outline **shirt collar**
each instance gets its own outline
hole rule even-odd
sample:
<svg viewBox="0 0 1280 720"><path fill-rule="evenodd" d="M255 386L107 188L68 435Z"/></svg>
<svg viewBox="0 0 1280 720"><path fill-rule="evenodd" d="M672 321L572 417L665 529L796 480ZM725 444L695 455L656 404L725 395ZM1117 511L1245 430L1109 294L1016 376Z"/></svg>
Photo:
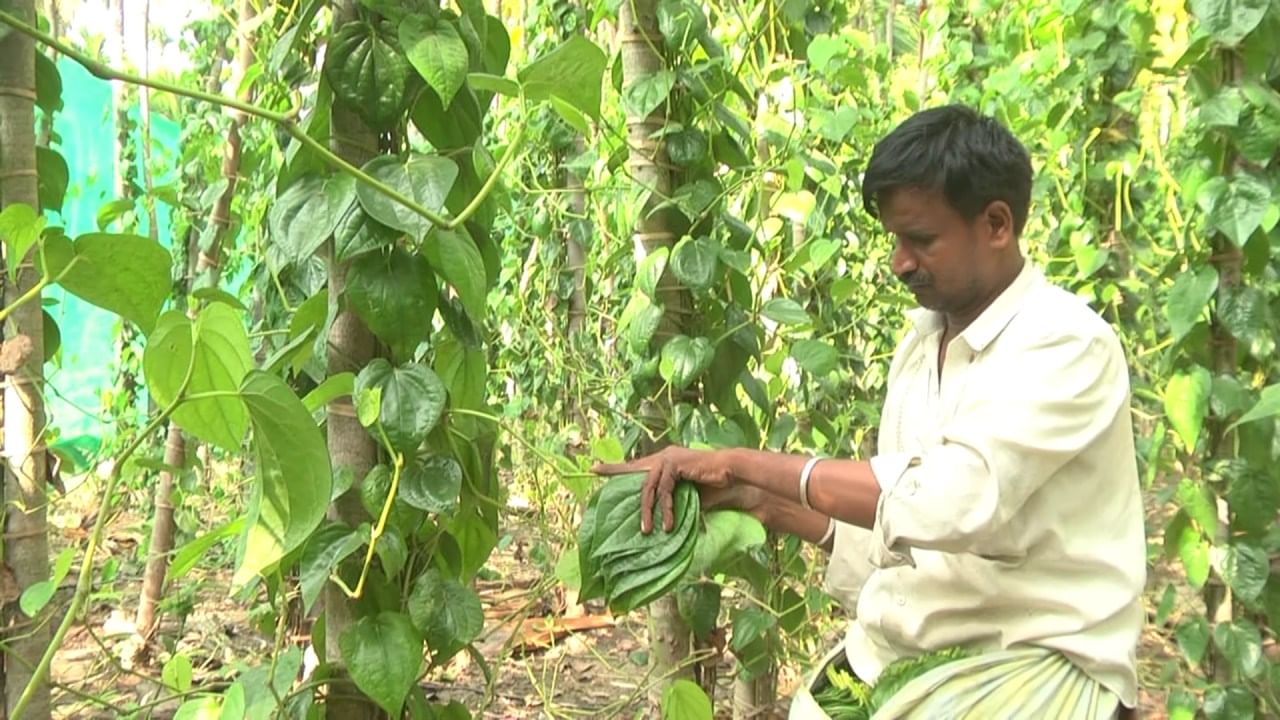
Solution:
<svg viewBox="0 0 1280 720"><path fill-rule="evenodd" d="M1023 267L1010 285L958 336L975 352L980 352L995 339L1017 313L1028 293L1044 280L1042 271L1024 258ZM944 328L943 314L923 308L916 308L906 312L906 316L918 332L926 336L940 331Z"/></svg>

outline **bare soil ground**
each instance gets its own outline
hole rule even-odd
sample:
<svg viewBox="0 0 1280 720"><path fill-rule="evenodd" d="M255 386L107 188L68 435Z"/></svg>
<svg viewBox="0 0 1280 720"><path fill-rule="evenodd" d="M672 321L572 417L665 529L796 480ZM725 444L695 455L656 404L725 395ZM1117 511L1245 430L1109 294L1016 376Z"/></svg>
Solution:
<svg viewBox="0 0 1280 720"><path fill-rule="evenodd" d="M592 605L579 617L564 618L564 596L528 557L528 549L537 542L537 530L514 515L506 522L513 541L492 557L486 577L477 584L487 613L486 633L477 644L496 679L490 687L482 667L464 654L429 680L427 694L441 700L457 700L485 719L648 717L655 715L645 693L655 683L647 675L645 622L641 613L615 618ZM162 662L178 650L193 658L195 687L216 690L240 663L261 662L272 654L270 630L255 603L228 596L228 558L212 571L207 563L184 578L168 600L185 606L186 614L168 612L150 652L137 656L137 639L129 634L143 562L140 551L145 525L135 513L114 518L98 564L108 557L119 567L115 581L97 585L86 624L74 626L53 666L56 717L91 720L120 717L125 702L151 703L151 718L171 718L179 703L167 701L159 679ZM1179 616L1176 610L1164 628L1149 622L1140 647L1140 718L1164 718L1167 688L1181 681L1171 631ZM72 544L82 547L91 518L85 502L64 504L54 516L54 552ZM1152 620L1167 584L1181 586L1179 608L1194 608L1195 593L1184 586L1178 569L1158 559L1149 578L1146 606ZM717 717L731 717L733 658L727 651L720 658L716 699ZM779 702L769 717L785 717L786 698L793 692L803 669L792 662L779 669ZM1164 512L1150 498L1149 542L1158 543ZM839 617L815 618L819 630L832 643L839 636ZM55 602L66 604L74 578L65 582ZM130 507L149 507L140 494ZM293 638L305 644L305 634Z"/></svg>

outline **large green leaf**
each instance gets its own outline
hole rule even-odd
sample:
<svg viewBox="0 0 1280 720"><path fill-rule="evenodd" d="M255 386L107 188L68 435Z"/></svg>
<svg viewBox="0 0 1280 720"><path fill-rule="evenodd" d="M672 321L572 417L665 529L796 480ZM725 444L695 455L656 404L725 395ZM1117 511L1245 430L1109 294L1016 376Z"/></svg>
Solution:
<svg viewBox="0 0 1280 720"><path fill-rule="evenodd" d="M835 370L839 359L838 351L825 341L813 339L805 339L794 342L791 347L791 357L795 359L801 368L814 375L823 376Z"/></svg>
<svg viewBox="0 0 1280 720"><path fill-rule="evenodd" d="M448 398L445 387L437 375L430 369L418 363L409 363L396 368L381 358L371 361L357 376L355 386L357 397L366 389L379 388L381 395L380 422L393 448L409 455L423 442L439 420Z"/></svg>
<svg viewBox="0 0 1280 720"><path fill-rule="evenodd" d="M1225 687L1215 685L1208 688L1205 692L1203 703L1204 716L1209 720L1253 720L1255 716L1255 695L1249 688L1237 685Z"/></svg>
<svg viewBox="0 0 1280 720"><path fill-rule="evenodd" d="M1218 623L1213 630L1214 644L1231 663L1240 674L1246 677L1257 677L1266 667L1262 653L1262 639L1258 627L1248 619L1237 619L1229 623Z"/></svg>
<svg viewBox="0 0 1280 720"><path fill-rule="evenodd" d="M409 62L394 44L394 31L385 32L368 22L350 22L339 28L330 42L326 54L324 73L337 98L354 110L375 130L389 129L398 118L404 99L407 79L411 70ZM385 23L382 28L394 27Z"/></svg>
<svg viewBox="0 0 1280 720"><path fill-rule="evenodd" d="M1213 297L1218 285L1217 269L1210 265L1205 265L1194 270L1180 273L1169 292L1165 312L1175 341L1179 340L1189 332L1200 319L1208 303Z"/></svg>
<svg viewBox="0 0 1280 720"><path fill-rule="evenodd" d="M463 647L477 638L483 628L484 619L483 608L475 591L453 579L444 577L439 570L431 569L419 576L415 581L407 602L408 610L414 624L422 634L437 663L447 659Z"/></svg>
<svg viewBox="0 0 1280 720"><path fill-rule="evenodd" d="M455 95L451 107L446 111L437 95L430 91L421 93L411 115L413 124L439 153L448 154L472 148L483 131L483 110L472 90L465 86Z"/></svg>
<svg viewBox="0 0 1280 720"><path fill-rule="evenodd" d="M370 176L434 213L442 210L458 174L458 166L447 158L410 153L407 157L380 155L366 164L363 169ZM416 238L423 238L432 227L432 223L414 210L393 200L367 184L362 183L357 189L357 196L365 212L384 225L409 233Z"/></svg>
<svg viewBox="0 0 1280 720"><path fill-rule="evenodd" d="M732 630L731 647L736 651L744 649L749 645L762 638L776 626L776 618L765 609L757 607L747 607L739 610L734 616Z"/></svg>
<svg viewBox="0 0 1280 720"><path fill-rule="evenodd" d="M1270 4L1269 0L1190 0L1189 7L1191 12L1200 22L1200 27L1220 43L1229 46L1236 45L1258 26L1264 17Z"/></svg>
<svg viewBox="0 0 1280 720"><path fill-rule="evenodd" d="M46 222L31 206L20 203L13 203L4 208L0 213L0 241L4 246L8 276L10 283L15 282L17 270L21 263L14 260L25 258L28 251L39 239Z"/></svg>
<svg viewBox="0 0 1280 720"><path fill-rule="evenodd" d="M246 376L240 390L252 424L257 476L248 512L250 520L241 561L232 582L238 587L272 567L286 555L301 546L323 519L330 500L332 473L324 437L303 404L281 379L256 369Z"/></svg>
<svg viewBox="0 0 1280 720"><path fill-rule="evenodd" d="M356 182L352 176L343 173L331 176L307 175L288 187L272 206L268 214L268 225L273 239L286 259L295 264L303 264L338 229L339 225L349 214L355 200Z"/></svg>
<svg viewBox="0 0 1280 720"><path fill-rule="evenodd" d="M1280 413L1280 383L1266 386L1261 392L1258 402L1230 427L1234 428L1242 424L1265 418L1271 418Z"/></svg>
<svg viewBox="0 0 1280 720"><path fill-rule="evenodd" d="M386 226L370 217L357 203L352 203L334 231L334 253L337 260L344 261L393 244L402 233Z"/></svg>
<svg viewBox="0 0 1280 720"><path fill-rule="evenodd" d="M308 612L318 598L331 574L340 563L363 545L369 534L360 532L340 523L332 523L324 526L308 540L300 559L299 581L304 613Z"/></svg>
<svg viewBox="0 0 1280 720"><path fill-rule="evenodd" d="M382 612L377 615L363 617L345 629L338 640L342 658L356 686L393 717L399 718L405 698L417 679L422 663L422 640L407 616L398 612Z"/></svg>
<svg viewBox="0 0 1280 720"><path fill-rule="evenodd" d="M623 95L623 105L629 118L646 118L666 101L676 83L677 77L673 70L661 70L641 77L625 88Z"/></svg>
<svg viewBox="0 0 1280 720"><path fill-rule="evenodd" d="M661 720L713 720L712 702L702 688L692 681L681 679L675 681L664 690L661 705Z"/></svg>
<svg viewBox="0 0 1280 720"><path fill-rule="evenodd" d="M465 230L446 230L437 227L427 238L424 244L423 251L432 268L448 282L457 292L467 313L475 324L484 321L487 291L486 278L483 259L477 247Z"/></svg>
<svg viewBox="0 0 1280 720"><path fill-rule="evenodd" d="M1208 223L1231 239L1239 247L1243 247L1250 237L1261 225L1270 205L1271 191L1268 183L1251 174L1238 174L1232 178L1222 195L1218 197L1208 217Z"/></svg>
<svg viewBox="0 0 1280 720"><path fill-rule="evenodd" d="M194 325L181 313L171 310L161 318L144 351L143 366L149 389L161 407L172 404L190 363L195 357L187 396L212 392L233 393L230 395L185 401L175 412L173 418L183 429L199 439L232 452L239 451L250 421L244 404L235 394L253 364L248 337L237 311L222 303L212 303L200 312Z"/></svg>
<svg viewBox="0 0 1280 720"><path fill-rule="evenodd" d="M73 244L61 236L50 237L45 244L45 254L49 271L62 277L58 282L69 292L92 304L115 313L137 325L144 333L149 335L171 290L171 257L168 251L156 241L138 235L96 233L79 236Z"/></svg>
<svg viewBox="0 0 1280 720"><path fill-rule="evenodd" d="M463 477L461 466L450 456L434 455L427 458L410 462L403 469L400 484L399 497L411 506L427 512L442 513L451 512L457 505Z"/></svg>
<svg viewBox="0 0 1280 720"><path fill-rule="evenodd" d="M777 323L787 325L799 325L809 323L811 319L808 314L799 303L788 298L773 298L763 305L761 312L764 316Z"/></svg>
<svg viewBox="0 0 1280 720"><path fill-rule="evenodd" d="M546 100L553 96L558 97L578 110L599 121L603 74L608 60L602 50L583 36L576 34L553 50L541 56L518 73L518 78L524 87L526 98L535 101ZM489 70L497 75L502 70Z"/></svg>
<svg viewBox="0 0 1280 720"><path fill-rule="evenodd" d="M60 153L45 146L36 146L36 155L38 178L37 185L38 201L42 209L51 210L61 213L68 188L70 175L67 163Z"/></svg>
<svg viewBox="0 0 1280 720"><path fill-rule="evenodd" d="M479 410L484 406L488 370L486 363L486 356L483 350L472 348L453 338L445 338L434 344L435 356L434 369L447 387L451 404L455 408Z"/></svg>
<svg viewBox="0 0 1280 720"><path fill-rule="evenodd" d="M1208 647L1210 636L1210 629L1207 621L1203 616L1194 615L1179 624L1175 630L1175 636L1178 647L1190 664L1197 665L1201 662Z"/></svg>
<svg viewBox="0 0 1280 720"><path fill-rule="evenodd" d="M671 260L671 269L679 281L691 289L705 289L711 285L717 264L718 251L715 245L709 239L685 237L674 249Z"/></svg>
<svg viewBox="0 0 1280 720"><path fill-rule="evenodd" d="M399 38L409 61L419 74L438 95L446 110L466 80L469 64L467 48L452 22L432 18L424 14L415 14L407 16L399 26Z"/></svg>
<svg viewBox="0 0 1280 720"><path fill-rule="evenodd" d="M636 286L642 293L657 301L657 287L670 256L670 252L667 248L663 247L655 250L643 258L637 267L636 276Z"/></svg>
<svg viewBox="0 0 1280 720"><path fill-rule="evenodd" d="M709 339L703 337L691 338L682 334L673 338L664 345L659 366L659 372L662 378L668 381L674 389L681 390L687 387L709 367L714 357L714 348Z"/></svg>
<svg viewBox="0 0 1280 720"><path fill-rule="evenodd" d="M38 51L35 54L35 73L36 105L47 115L54 113L62 108L62 80L55 63L46 55Z"/></svg>
<svg viewBox="0 0 1280 720"><path fill-rule="evenodd" d="M396 359L410 358L418 344L427 339L431 331L438 293L434 276L422 257L396 247L387 252L366 254L352 262L347 277L346 298L350 306L374 334L390 346Z"/></svg>
<svg viewBox="0 0 1280 720"><path fill-rule="evenodd" d="M1166 384L1164 395L1164 407L1165 413L1187 452L1194 452L1208 408L1212 385L1212 377L1208 370L1200 366L1196 366L1188 372L1181 371L1173 375Z"/></svg>
<svg viewBox="0 0 1280 720"><path fill-rule="evenodd" d="M1214 547L1212 553L1216 566L1224 580L1241 601L1250 604L1260 597L1270 575L1270 563L1267 552L1261 547L1238 541L1224 548Z"/></svg>
<svg viewBox="0 0 1280 720"><path fill-rule="evenodd" d="M695 576L710 576L727 571L736 558L746 553L753 547L761 545L767 540L764 526L751 515L740 511L724 510L704 514L704 523L690 570Z"/></svg>

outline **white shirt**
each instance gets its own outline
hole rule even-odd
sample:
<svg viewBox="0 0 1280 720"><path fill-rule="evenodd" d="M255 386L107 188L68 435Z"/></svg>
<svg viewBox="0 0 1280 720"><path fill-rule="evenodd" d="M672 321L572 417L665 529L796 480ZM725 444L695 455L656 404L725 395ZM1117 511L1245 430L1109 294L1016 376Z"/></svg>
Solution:
<svg viewBox="0 0 1280 720"><path fill-rule="evenodd" d="M901 657L956 644L991 650L1029 643L1060 651L1131 707L1137 702L1136 649L1144 617L1140 599L1146 578L1144 522L1131 425L1128 372L1123 351L1112 329L1081 300L1050 283L1028 260L1013 284L948 345L940 385L937 362L944 318L923 308L908 313L913 326L897 348L890 370L877 454L870 463L882 490L872 531L838 522L826 586L854 615L844 642L851 667L864 681L873 682L887 663Z"/></svg>

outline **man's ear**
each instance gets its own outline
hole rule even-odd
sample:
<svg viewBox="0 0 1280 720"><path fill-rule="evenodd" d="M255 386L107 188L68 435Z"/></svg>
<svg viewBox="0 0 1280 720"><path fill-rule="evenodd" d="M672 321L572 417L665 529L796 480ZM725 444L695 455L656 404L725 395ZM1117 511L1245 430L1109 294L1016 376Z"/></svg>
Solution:
<svg viewBox="0 0 1280 720"><path fill-rule="evenodd" d="M981 221L987 234L989 243L993 248L1001 249L1016 243L1013 218L1011 209L1005 201L997 200L989 204L984 211Z"/></svg>

